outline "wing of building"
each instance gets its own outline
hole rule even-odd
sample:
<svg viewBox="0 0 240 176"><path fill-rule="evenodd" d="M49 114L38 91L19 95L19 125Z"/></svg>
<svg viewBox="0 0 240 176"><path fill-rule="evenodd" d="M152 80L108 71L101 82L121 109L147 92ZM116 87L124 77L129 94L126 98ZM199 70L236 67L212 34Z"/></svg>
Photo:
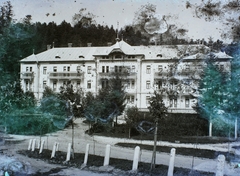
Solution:
<svg viewBox="0 0 240 176"><path fill-rule="evenodd" d="M131 46L123 41L117 41L114 45L99 47L74 47L54 48L50 48L43 52L38 54L33 54L21 60L21 83L24 91L32 91L37 99L40 100L46 85L58 93L60 87L71 83L76 91L80 87L86 92L90 91L96 95L98 90L106 86L113 72L127 72L128 74L125 80L124 84L127 95L127 106L136 106L143 111L147 111L148 104L148 100L155 90L163 89L167 92L164 98L165 105L169 107L169 112L176 113L194 113L192 107L196 102L198 83L205 64L206 55L211 50L203 45L168 45L146 46ZM231 67L230 60L232 58L224 53L214 53L215 62L221 71L230 72Z"/></svg>

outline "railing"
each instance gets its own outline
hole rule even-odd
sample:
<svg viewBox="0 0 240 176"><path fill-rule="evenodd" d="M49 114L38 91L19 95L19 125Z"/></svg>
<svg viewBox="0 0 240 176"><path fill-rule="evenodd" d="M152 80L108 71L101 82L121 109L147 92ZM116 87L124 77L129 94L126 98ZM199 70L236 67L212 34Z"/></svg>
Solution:
<svg viewBox="0 0 240 176"><path fill-rule="evenodd" d="M131 79L135 79L137 77L137 73L135 72L132 72L128 73L124 74L126 73L119 73L120 78L121 76L125 79L126 78ZM101 78L111 78L115 73L116 72L111 72L105 73L99 72L100 79Z"/></svg>
<svg viewBox="0 0 240 176"><path fill-rule="evenodd" d="M30 79L30 80L34 78L34 72L22 72L21 75L21 79Z"/></svg>
<svg viewBox="0 0 240 176"><path fill-rule="evenodd" d="M83 77L83 73L81 72L82 73L78 72L50 72L49 75L49 79L81 79Z"/></svg>

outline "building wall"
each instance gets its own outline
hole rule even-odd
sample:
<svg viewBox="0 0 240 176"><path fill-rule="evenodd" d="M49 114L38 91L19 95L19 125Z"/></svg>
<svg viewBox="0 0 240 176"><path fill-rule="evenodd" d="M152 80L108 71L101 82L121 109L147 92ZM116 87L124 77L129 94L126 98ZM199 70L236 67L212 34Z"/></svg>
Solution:
<svg viewBox="0 0 240 176"><path fill-rule="evenodd" d="M127 107L136 106L143 111L147 111L149 105L148 101L155 90L164 89L175 94L164 95L164 102L167 107L169 107L169 112L176 113L194 113L192 107L196 102L196 98L192 98L191 94L194 94L194 89L197 88L200 76L204 68L205 64L203 59L174 59L158 58L146 59L145 56L140 55L136 55L128 58L124 56L120 58L113 53L108 59L104 56L94 56L93 59L90 58L82 60L70 61L49 61L35 62L31 61L27 62L21 62L21 80L23 91L32 91L37 99L40 100L46 85L56 92L59 92L61 86L66 86L67 83L72 83L74 90L80 88L85 92L91 91L94 95L107 84L107 80L111 78L112 72L125 70L129 73L124 82L125 90L127 93ZM222 59L215 62L221 71L230 72L230 59Z"/></svg>

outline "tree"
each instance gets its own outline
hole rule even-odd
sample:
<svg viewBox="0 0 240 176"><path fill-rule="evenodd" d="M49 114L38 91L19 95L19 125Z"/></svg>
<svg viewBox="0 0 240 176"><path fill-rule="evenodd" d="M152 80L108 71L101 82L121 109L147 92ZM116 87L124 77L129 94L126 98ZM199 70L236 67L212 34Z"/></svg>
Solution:
<svg viewBox="0 0 240 176"><path fill-rule="evenodd" d="M239 0L229 0L222 2L218 2L210 0L203 0L199 3L191 4L188 0L186 3L186 7L187 9L191 9L195 10L193 12L197 18L204 19L207 21L221 21L225 29L223 30L222 31L222 37L226 39L230 39L234 42L239 42L240 38L240 34L239 32L240 26L240 22L239 15L237 15L240 9L240 4Z"/></svg>
<svg viewBox="0 0 240 176"><path fill-rule="evenodd" d="M158 123L159 119L163 119L165 116L167 112L167 108L164 103L163 100L163 96L162 92L158 92L154 91L154 93L152 97L151 96L149 100L149 104L150 104L148 108L151 116L155 119L155 124L154 141L154 145L152 158L151 165L151 171L154 167L155 169L156 157L156 151L157 133Z"/></svg>
<svg viewBox="0 0 240 176"><path fill-rule="evenodd" d="M224 85L226 84L227 79L226 75L225 75L219 71L213 63L210 58L204 71L204 73L200 82L199 91L199 95L197 105L195 108L198 113L199 113L201 117L206 118L209 122L209 136L212 136L212 124L213 120L220 117L220 116L223 112L224 107L224 103L226 99L225 94L226 96L226 89Z"/></svg>
<svg viewBox="0 0 240 176"><path fill-rule="evenodd" d="M98 93L94 98L94 99L85 110L85 115L88 121L93 122L96 124L101 126L103 124L110 126L110 125L113 121L114 118L116 118L116 123L115 123L117 126L117 117L122 114L126 106L125 101L126 98L123 83L124 85L124 79L127 73L123 68L122 72L113 72L109 73L109 78L108 83L109 84L104 87L101 88Z"/></svg>
<svg viewBox="0 0 240 176"><path fill-rule="evenodd" d="M226 87L226 93L228 97L227 98L224 109L226 113L230 119L235 119L235 131L234 135L235 139L237 138L238 134L238 117L240 113L240 92L239 88L240 84L240 54L239 49L235 48L237 49L232 53L233 57L231 64L231 73L230 80L227 82Z"/></svg>
<svg viewBox="0 0 240 176"><path fill-rule="evenodd" d="M11 24L13 15L12 6L10 1L8 1L4 3L3 6L0 6L0 34L2 34L7 27Z"/></svg>
<svg viewBox="0 0 240 176"><path fill-rule="evenodd" d="M138 121L140 114L140 113L137 107L131 107L126 110L126 114L124 118L126 122L127 127L128 125L129 139L131 136L131 131L132 127L134 127Z"/></svg>

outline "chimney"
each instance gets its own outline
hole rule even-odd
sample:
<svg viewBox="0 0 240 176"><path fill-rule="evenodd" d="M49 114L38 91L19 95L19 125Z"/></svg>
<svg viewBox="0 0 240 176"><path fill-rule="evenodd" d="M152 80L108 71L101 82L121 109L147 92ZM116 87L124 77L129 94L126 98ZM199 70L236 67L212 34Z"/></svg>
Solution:
<svg viewBox="0 0 240 176"><path fill-rule="evenodd" d="M72 47L72 43L68 43L68 47Z"/></svg>
<svg viewBox="0 0 240 176"><path fill-rule="evenodd" d="M47 45L47 50L51 49L51 45Z"/></svg>
<svg viewBox="0 0 240 176"><path fill-rule="evenodd" d="M87 46L90 47L92 46L92 43L87 43Z"/></svg>
<svg viewBox="0 0 240 176"><path fill-rule="evenodd" d="M107 45L107 46L111 46L112 44L112 42L108 42Z"/></svg>

